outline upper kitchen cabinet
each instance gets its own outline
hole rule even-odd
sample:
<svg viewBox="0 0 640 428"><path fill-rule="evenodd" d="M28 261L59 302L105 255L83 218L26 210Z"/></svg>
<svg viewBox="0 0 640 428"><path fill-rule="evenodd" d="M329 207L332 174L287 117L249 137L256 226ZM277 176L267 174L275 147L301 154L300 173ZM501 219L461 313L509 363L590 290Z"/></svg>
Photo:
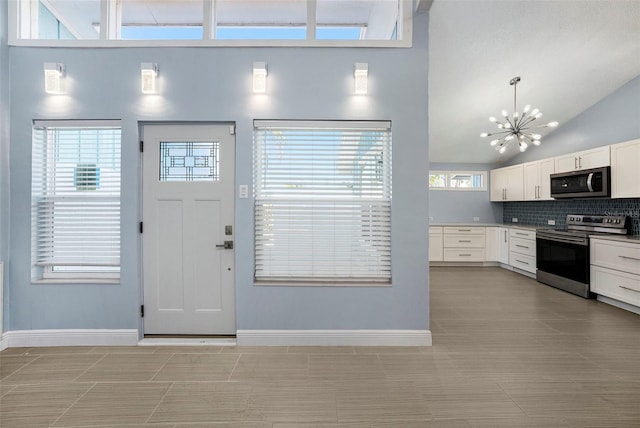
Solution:
<svg viewBox="0 0 640 428"><path fill-rule="evenodd" d="M640 139L630 141L617 144L611 146L611 198L636 198L640 197Z"/></svg>
<svg viewBox="0 0 640 428"><path fill-rule="evenodd" d="M524 172L523 164L520 164L492 170L491 169L490 178L491 176L490 196L490 200L498 202L513 201L522 201L524 198Z"/></svg>
<svg viewBox="0 0 640 428"><path fill-rule="evenodd" d="M554 164L554 158L549 158L541 160L530 162L524 164L524 200L551 200L550 191L550 175L554 173L555 169Z"/></svg>
<svg viewBox="0 0 640 428"><path fill-rule="evenodd" d="M569 172L571 171L588 169L606 166L610 166L610 154L609 145L597 148L555 157L555 173Z"/></svg>

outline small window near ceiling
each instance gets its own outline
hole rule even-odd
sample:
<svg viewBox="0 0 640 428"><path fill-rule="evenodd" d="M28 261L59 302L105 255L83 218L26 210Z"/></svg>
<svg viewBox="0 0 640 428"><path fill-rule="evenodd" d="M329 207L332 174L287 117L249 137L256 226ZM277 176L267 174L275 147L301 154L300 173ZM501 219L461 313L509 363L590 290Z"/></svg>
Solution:
<svg viewBox="0 0 640 428"><path fill-rule="evenodd" d="M316 39L347 40L396 40L399 11L399 0L317 0L316 7Z"/></svg>
<svg viewBox="0 0 640 428"><path fill-rule="evenodd" d="M127 40L197 40L203 38L203 0L121 0L121 25L120 38Z"/></svg>
<svg viewBox="0 0 640 428"><path fill-rule="evenodd" d="M32 153L32 280L60 280L69 281L118 280L120 270L120 185L121 133L119 121L35 121L33 130Z"/></svg>
<svg viewBox="0 0 640 428"><path fill-rule="evenodd" d="M254 121L255 258L255 279L257 283L282 282L298 285L374 283L391 283L391 122L314 121Z"/></svg>
<svg viewBox="0 0 640 428"><path fill-rule="evenodd" d="M99 38L100 6L100 0L73 1L63 0L41 0L37 2L21 3L22 11L21 15L25 20L30 14L34 21L29 23L38 33L33 35L35 39L54 40L94 40ZM29 8L37 8L37 13L29 13Z"/></svg>
<svg viewBox="0 0 640 428"><path fill-rule="evenodd" d="M215 38L222 40L302 40L306 39L307 27L307 0L291 0L271 1L249 0L216 0L216 27Z"/></svg>
<svg viewBox="0 0 640 428"><path fill-rule="evenodd" d="M487 190L486 179L487 175L486 171L430 171L429 176L429 188L436 190L459 190L478 191Z"/></svg>

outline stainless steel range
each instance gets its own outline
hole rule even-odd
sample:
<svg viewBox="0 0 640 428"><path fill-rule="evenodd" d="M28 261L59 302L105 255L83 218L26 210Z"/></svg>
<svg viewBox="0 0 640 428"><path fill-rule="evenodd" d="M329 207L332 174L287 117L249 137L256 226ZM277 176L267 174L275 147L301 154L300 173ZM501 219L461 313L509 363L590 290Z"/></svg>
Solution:
<svg viewBox="0 0 640 428"><path fill-rule="evenodd" d="M537 229L536 234L537 270L536 277L538 281L569 292L585 298L595 297L590 291L590 280L589 276L590 268L589 236L596 234L627 234L628 217L624 216L586 215L567 215L566 223L567 229Z"/></svg>

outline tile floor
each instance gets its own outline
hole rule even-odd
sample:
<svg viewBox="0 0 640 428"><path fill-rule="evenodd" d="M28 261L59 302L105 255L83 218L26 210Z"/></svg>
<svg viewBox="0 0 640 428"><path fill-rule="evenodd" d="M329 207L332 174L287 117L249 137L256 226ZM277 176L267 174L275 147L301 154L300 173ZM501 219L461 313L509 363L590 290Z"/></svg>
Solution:
<svg viewBox="0 0 640 428"><path fill-rule="evenodd" d="M264 348L218 347L123 347L11 348L0 353L0 427L62 427L254 428L539 427L640 427L640 316L591 300L585 300L546 286L518 274L496 268L432 268L431 273L431 326L435 346L424 348L350 347L288 347Z"/></svg>

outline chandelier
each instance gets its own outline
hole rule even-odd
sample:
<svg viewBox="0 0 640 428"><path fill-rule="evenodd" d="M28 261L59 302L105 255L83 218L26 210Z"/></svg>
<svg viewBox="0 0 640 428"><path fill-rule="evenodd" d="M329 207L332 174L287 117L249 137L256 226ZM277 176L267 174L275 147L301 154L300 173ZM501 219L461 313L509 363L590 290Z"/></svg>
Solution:
<svg viewBox="0 0 640 428"><path fill-rule="evenodd" d="M524 152L530 144L540 146L541 135L532 131L538 128L553 128L558 126L558 121L553 121L543 125L533 125L534 121L543 115L538 109L531 110L531 105L525 105L521 116L516 109L516 87L522 78L515 77L508 82L514 87L514 103L513 114L510 116L506 109L501 111L505 121L501 121L492 116L488 120L497 124L499 131L491 133L483 133L479 136L483 138L492 136L496 138L489 143L501 154L504 153L511 142L517 142L519 147L520 152Z"/></svg>

